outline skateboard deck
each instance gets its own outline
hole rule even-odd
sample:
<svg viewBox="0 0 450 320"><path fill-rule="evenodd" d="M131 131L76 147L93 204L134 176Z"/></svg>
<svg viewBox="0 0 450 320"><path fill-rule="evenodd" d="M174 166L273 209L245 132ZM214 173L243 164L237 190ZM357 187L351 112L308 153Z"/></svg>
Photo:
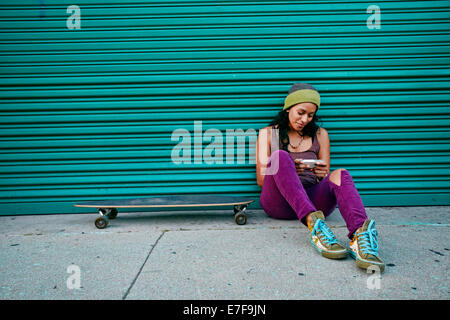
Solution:
<svg viewBox="0 0 450 320"><path fill-rule="evenodd" d="M204 207L227 206L234 206L234 212L235 222L240 225L246 224L247 219L245 213L247 206L255 201L247 198L231 196L203 195L175 195L173 196L155 197L143 198L125 199L89 201L75 204L76 207L82 207L97 208L100 215L95 221L95 226L100 229L106 228L110 219L115 219L118 213L118 208L157 208Z"/></svg>

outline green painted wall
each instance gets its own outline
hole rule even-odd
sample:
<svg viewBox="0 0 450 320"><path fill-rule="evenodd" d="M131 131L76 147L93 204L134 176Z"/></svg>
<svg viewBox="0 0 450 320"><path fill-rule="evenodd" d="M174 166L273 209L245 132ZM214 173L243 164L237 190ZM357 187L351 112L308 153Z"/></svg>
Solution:
<svg viewBox="0 0 450 320"><path fill-rule="evenodd" d="M350 171L366 206L450 205L450 1L376 1L381 10L381 29L369 29L366 22L372 14L365 12L371 3L359 1L314 2L298 1L182 1L114 1L31 1L3 0L0 5L0 112L0 215L90 212L72 205L84 200L194 193L242 195L257 199L259 195L254 165L249 158L249 148L245 148L246 157L241 162L174 164L170 156L178 141L170 138L176 129L187 129L194 143L194 121L201 121L203 137L207 129L218 129L226 142L226 129L258 130L268 124L282 106L289 87L294 82L310 82L321 92L322 104L319 115L331 138L331 169L345 168ZM66 21L71 17L70 4L80 7L80 29L69 29ZM210 142L206 139L198 149L202 153ZM236 155L243 148L234 148Z"/></svg>

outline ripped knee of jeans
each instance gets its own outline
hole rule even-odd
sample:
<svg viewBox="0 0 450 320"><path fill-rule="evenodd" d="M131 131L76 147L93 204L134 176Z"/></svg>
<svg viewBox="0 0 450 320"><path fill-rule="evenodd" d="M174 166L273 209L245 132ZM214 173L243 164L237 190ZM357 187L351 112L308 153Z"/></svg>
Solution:
<svg viewBox="0 0 450 320"><path fill-rule="evenodd" d="M350 174L346 169L340 168L341 169L337 169L332 172L329 177L329 181L336 186L338 186L338 187L344 184L348 184L349 182L353 183L353 180ZM337 177L339 174L339 178Z"/></svg>

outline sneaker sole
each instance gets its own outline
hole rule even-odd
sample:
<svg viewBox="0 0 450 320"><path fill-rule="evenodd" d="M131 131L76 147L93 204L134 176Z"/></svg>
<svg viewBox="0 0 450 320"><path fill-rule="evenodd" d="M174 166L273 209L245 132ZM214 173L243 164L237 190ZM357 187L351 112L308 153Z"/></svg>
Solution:
<svg viewBox="0 0 450 320"><path fill-rule="evenodd" d="M366 260L359 259L356 255L356 253L351 250L349 252L351 257L356 260L356 262L357 266L363 269L367 269L371 266L376 266L380 269L380 273L382 273L384 271L385 265L383 264L376 263Z"/></svg>
<svg viewBox="0 0 450 320"><path fill-rule="evenodd" d="M310 241L311 243L316 250L324 257L331 259L343 259L347 257L347 250L345 249L341 251L334 251L332 252L323 250L318 247L317 246L311 239Z"/></svg>

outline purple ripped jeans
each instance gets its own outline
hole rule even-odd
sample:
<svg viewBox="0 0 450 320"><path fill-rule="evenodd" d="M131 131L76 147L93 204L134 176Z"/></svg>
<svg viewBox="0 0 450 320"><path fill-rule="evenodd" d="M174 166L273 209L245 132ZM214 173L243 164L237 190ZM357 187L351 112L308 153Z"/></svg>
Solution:
<svg viewBox="0 0 450 320"><path fill-rule="evenodd" d="M277 219L299 219L302 223L306 225L304 218L311 212L319 210L323 212L325 217L329 216L335 209L337 205L349 231L348 235L349 239L357 229L362 226L367 217L363 203L351 176L347 170L341 170L341 185L339 186L328 179L329 175L315 185L305 188L302 184L296 171L294 162L287 151L282 150L278 150L273 153L269 159L268 167L268 172L272 171L269 168L275 168L272 173L265 175L260 199L260 204L268 216ZM278 170L272 165L277 159Z"/></svg>

